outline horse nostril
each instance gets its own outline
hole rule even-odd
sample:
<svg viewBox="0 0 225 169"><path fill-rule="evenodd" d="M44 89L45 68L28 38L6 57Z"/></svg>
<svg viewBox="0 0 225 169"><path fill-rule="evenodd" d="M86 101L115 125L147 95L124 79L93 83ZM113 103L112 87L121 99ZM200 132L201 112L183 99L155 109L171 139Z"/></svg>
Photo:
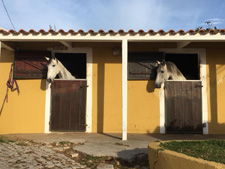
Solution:
<svg viewBox="0 0 225 169"><path fill-rule="evenodd" d="M159 84L155 84L156 89L157 88L160 88L162 86Z"/></svg>

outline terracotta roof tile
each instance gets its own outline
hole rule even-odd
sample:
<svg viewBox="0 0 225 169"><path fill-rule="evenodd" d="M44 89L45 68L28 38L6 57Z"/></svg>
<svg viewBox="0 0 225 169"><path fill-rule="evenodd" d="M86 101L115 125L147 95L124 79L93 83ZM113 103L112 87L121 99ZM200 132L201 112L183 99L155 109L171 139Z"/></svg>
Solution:
<svg viewBox="0 0 225 169"><path fill-rule="evenodd" d="M137 31L139 32L137 33L143 34L147 33L142 29L141 29Z"/></svg>
<svg viewBox="0 0 225 169"><path fill-rule="evenodd" d="M186 32L190 34L195 34L196 32L192 29L191 29Z"/></svg>
<svg viewBox="0 0 225 169"><path fill-rule="evenodd" d="M49 33L44 30L45 29L40 29L39 32L40 33L44 35L47 35Z"/></svg>
<svg viewBox="0 0 225 169"><path fill-rule="evenodd" d="M118 32L119 33L121 34L125 32L123 29L119 29Z"/></svg>
<svg viewBox="0 0 225 169"><path fill-rule="evenodd" d="M14 31L16 30L11 29L7 32L14 34L19 34L19 32Z"/></svg>
<svg viewBox="0 0 225 169"><path fill-rule="evenodd" d="M108 29L108 33L113 34L115 33L114 30L110 29L109 31Z"/></svg>
<svg viewBox="0 0 225 169"><path fill-rule="evenodd" d="M151 30L148 30L148 33L152 34L156 34L156 33L153 29L149 29Z"/></svg>
<svg viewBox="0 0 225 169"><path fill-rule="evenodd" d="M171 29L167 32L171 34L176 34L176 32L172 29Z"/></svg>
<svg viewBox="0 0 225 169"><path fill-rule="evenodd" d="M199 29L197 32L198 33L203 34L201 35L208 33L203 29ZM196 33L196 31L194 32Z"/></svg>
<svg viewBox="0 0 225 169"><path fill-rule="evenodd" d="M100 34L105 33L103 29L98 30L98 33L102 33Z"/></svg>
<svg viewBox="0 0 225 169"><path fill-rule="evenodd" d="M95 30L92 29L88 30L88 33L94 33L94 31Z"/></svg>
<svg viewBox="0 0 225 169"><path fill-rule="evenodd" d="M130 29L129 28L128 33L132 34L136 32L132 29Z"/></svg>
<svg viewBox="0 0 225 169"><path fill-rule="evenodd" d="M80 29L79 29L77 33L83 34L84 32L85 34L84 30Z"/></svg>
<svg viewBox="0 0 225 169"><path fill-rule="evenodd" d="M208 31L210 34L214 34L218 33L218 31L213 29L211 29Z"/></svg>
<svg viewBox="0 0 225 169"><path fill-rule="evenodd" d="M219 33L225 33L225 29L221 29L220 28Z"/></svg>
<svg viewBox="0 0 225 169"><path fill-rule="evenodd" d="M140 34L153 34L151 35L159 34L163 35L168 34L172 35L179 34L189 34L194 35L198 33L202 34L206 34L208 33L213 34L222 33L220 34L225 34L225 29L221 29L217 31L218 30L211 29L207 31L201 29L197 31L191 29L185 32L183 29L181 29L176 32L172 29L171 29L167 32L166 32L162 29L158 30L157 32L152 29L145 31L142 29L135 31L132 29L128 30L127 32L122 29L119 29L117 32L112 29L107 30L109 31L104 31L103 29L97 30L99 31L93 31L95 30L91 29L86 32L80 28L77 32L72 29L66 31L62 29L60 29L57 31L50 29L47 31L43 30L45 29L41 29L38 31L33 30L35 29L31 29L28 31L23 30L25 29L21 29L18 31L16 31L12 29L8 30L9 31L0 28L0 33L3 34L7 35L12 34L16 35L21 34L27 35L30 34L37 34L35 35L42 34L42 35L53 34L89 34L87 33L92 34L125 34L123 33L135 34L139 33Z"/></svg>
<svg viewBox="0 0 225 169"><path fill-rule="evenodd" d="M182 29L181 29L176 32L180 34L185 34L185 31Z"/></svg>
<svg viewBox="0 0 225 169"><path fill-rule="evenodd" d="M162 29L160 29L160 31L159 29L157 33L162 34L166 34L166 32Z"/></svg>
<svg viewBox="0 0 225 169"><path fill-rule="evenodd" d="M39 34L39 32L37 32L33 29L31 29L30 28L29 33L34 34Z"/></svg>

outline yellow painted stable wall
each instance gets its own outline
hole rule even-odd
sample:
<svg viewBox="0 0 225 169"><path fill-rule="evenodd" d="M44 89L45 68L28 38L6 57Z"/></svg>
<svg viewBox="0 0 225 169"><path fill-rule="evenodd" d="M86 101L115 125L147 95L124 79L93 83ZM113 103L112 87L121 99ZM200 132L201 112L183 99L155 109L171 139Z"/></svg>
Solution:
<svg viewBox="0 0 225 169"><path fill-rule="evenodd" d="M131 80L133 81L128 81L128 133L159 133L159 89L155 89L155 85L153 80L149 81L145 80L146 81L135 81Z"/></svg>
<svg viewBox="0 0 225 169"><path fill-rule="evenodd" d="M122 61L121 56L112 56L112 49L116 47L121 47L120 43L97 43L87 46L93 48L93 108L92 121L93 125L92 132L118 133L122 132ZM143 81L137 80L139 81L128 81L128 127L128 133L159 133L159 90L155 88L154 81L142 80ZM128 45L132 47L130 47L129 51L158 51L158 47L157 45L149 49L149 44L140 45ZM76 46L84 47L88 44L76 44Z"/></svg>
<svg viewBox="0 0 225 169"><path fill-rule="evenodd" d="M9 89L8 99L8 103L5 103L2 113L0 116L0 134L21 133L43 133L44 131L45 97L45 81L37 80L17 80L20 90L20 94L18 95L17 91L11 92ZM9 51L2 48L0 62L0 70L1 74L0 79L0 105L2 105L6 92L6 82L9 76L10 67L14 59L14 52Z"/></svg>
<svg viewBox="0 0 225 169"><path fill-rule="evenodd" d="M206 50L207 60L207 76L208 96L208 110L209 130L209 134L225 134L225 51L224 47L220 48L216 47L218 48L210 48Z"/></svg>
<svg viewBox="0 0 225 169"><path fill-rule="evenodd" d="M98 132L102 133L103 132L110 133L121 132L122 128L122 73L121 56L112 56L112 48L115 47L116 43L110 43L108 44L100 43L90 47L93 47L93 103L92 126L92 132Z"/></svg>

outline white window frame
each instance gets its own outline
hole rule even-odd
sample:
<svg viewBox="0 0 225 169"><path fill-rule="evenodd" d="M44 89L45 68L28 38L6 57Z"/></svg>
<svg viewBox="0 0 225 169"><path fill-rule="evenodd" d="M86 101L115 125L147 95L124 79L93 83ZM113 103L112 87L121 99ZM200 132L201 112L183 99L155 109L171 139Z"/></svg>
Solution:
<svg viewBox="0 0 225 169"><path fill-rule="evenodd" d="M87 86L86 105L86 132L88 133L92 132L92 48L69 48L66 50L59 50L47 49L53 53L51 54L58 53L85 53L86 55L86 67L87 73L86 71ZM50 85L46 80L46 90L45 117L45 127L44 132L47 133L51 133L50 128L50 118L51 114L50 109L51 105L51 89Z"/></svg>
<svg viewBox="0 0 225 169"><path fill-rule="evenodd" d="M202 82L203 87L202 88L202 123L203 123L207 124L203 127L203 134L208 134L208 116L207 97L207 88L206 69L206 50L204 49L171 49L163 48L158 50L161 52L167 53L191 54L198 54L200 66L200 79ZM163 84L162 87L160 89L160 133L164 134L166 133L165 126L165 104L164 93L164 89Z"/></svg>

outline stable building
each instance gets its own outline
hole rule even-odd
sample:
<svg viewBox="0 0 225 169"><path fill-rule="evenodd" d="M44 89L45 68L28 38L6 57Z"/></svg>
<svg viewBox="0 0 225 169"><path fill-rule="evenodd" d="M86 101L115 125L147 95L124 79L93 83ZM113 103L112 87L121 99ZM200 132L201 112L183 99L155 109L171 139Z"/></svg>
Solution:
<svg viewBox="0 0 225 169"><path fill-rule="evenodd" d="M23 30L16 31L0 29L0 103L3 103L0 118L0 134L25 133L43 133L72 131L76 132L105 133L122 133L122 139L127 140L127 133L187 133L210 134L225 134L225 108L224 104L225 94L225 29L208 31L200 30L196 31L192 30L185 31L181 30L177 31L171 30L167 32L160 30L156 32L152 30L147 31L142 30L136 31L132 30L126 31L122 30L116 31L112 30L106 31L102 30L96 31L90 30L86 32L82 30L75 31L71 30L65 31L61 29L57 31L51 29L47 31L43 30L36 31L32 30L27 31ZM188 80L184 81L167 80L161 89L155 88L156 71L153 65L158 60L173 61ZM51 84L46 81L48 61L44 58L54 56L76 77L76 80L61 80L56 78ZM17 82L20 92L8 90L8 103L5 98L10 69L13 63L13 77Z"/></svg>

